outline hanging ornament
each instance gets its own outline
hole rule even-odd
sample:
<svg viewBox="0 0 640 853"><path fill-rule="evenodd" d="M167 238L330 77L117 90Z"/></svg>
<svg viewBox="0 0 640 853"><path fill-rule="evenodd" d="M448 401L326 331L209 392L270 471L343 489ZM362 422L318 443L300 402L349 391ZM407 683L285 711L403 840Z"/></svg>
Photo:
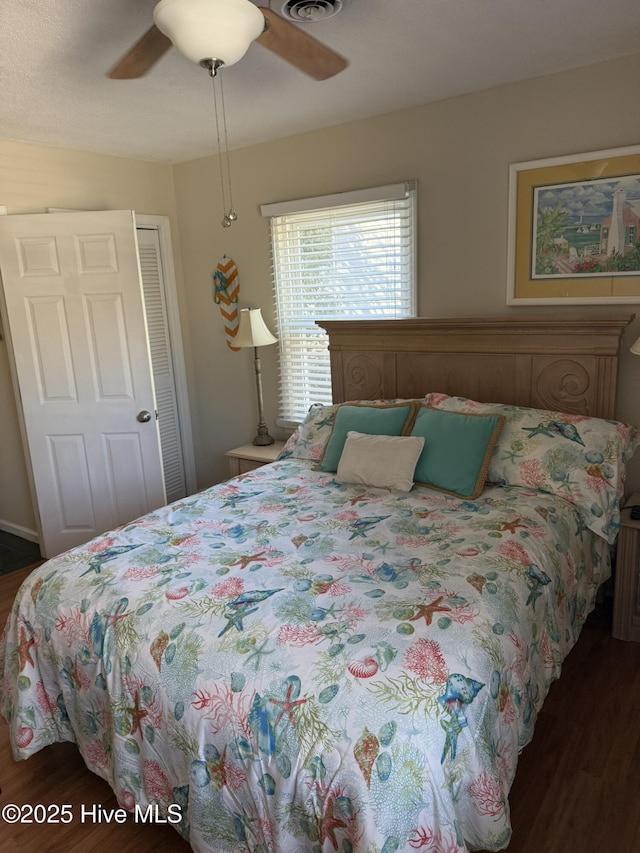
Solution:
<svg viewBox="0 0 640 853"><path fill-rule="evenodd" d="M232 342L237 334L239 319L238 311L239 283L238 271L234 261L224 255L218 263L213 275L214 291L214 302L219 305L223 320L227 346L233 351L239 351L238 347L233 346Z"/></svg>

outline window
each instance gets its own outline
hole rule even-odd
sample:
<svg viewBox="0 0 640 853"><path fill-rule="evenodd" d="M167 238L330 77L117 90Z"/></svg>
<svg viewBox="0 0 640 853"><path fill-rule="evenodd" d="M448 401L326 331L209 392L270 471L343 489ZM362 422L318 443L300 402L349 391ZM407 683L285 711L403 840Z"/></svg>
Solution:
<svg viewBox="0 0 640 853"><path fill-rule="evenodd" d="M415 181L367 190L262 206L262 215L271 219L272 261L278 335L280 343L280 387L279 424L285 426L300 423L313 403L331 404L331 382L327 335L314 321L328 319L390 319L416 316L416 188Z"/></svg>

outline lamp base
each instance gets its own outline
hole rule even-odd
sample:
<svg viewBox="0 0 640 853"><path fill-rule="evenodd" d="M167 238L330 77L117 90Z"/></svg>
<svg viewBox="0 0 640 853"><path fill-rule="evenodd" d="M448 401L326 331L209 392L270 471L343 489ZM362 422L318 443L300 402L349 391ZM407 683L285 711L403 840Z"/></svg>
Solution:
<svg viewBox="0 0 640 853"><path fill-rule="evenodd" d="M267 433L263 435L260 434L256 435L252 442L253 445L258 446L265 446L270 445L274 443L275 439Z"/></svg>

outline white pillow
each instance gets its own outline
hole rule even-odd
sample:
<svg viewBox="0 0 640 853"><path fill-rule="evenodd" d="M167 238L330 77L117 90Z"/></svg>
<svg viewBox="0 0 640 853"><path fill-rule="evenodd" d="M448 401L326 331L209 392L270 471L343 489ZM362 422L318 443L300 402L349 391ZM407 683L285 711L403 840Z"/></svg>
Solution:
<svg viewBox="0 0 640 853"><path fill-rule="evenodd" d="M345 443L337 468L336 478L339 482L366 485L408 492L412 489L414 470L424 446L424 437L372 435L349 431Z"/></svg>

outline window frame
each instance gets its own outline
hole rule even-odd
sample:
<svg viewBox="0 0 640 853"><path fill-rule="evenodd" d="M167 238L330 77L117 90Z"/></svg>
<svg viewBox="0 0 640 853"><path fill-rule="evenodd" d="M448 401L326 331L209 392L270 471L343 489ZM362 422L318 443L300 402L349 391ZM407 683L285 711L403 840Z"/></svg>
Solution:
<svg viewBox="0 0 640 853"><path fill-rule="evenodd" d="M408 307L407 313L402 311L386 315L390 318L417 317L417 180L347 192L261 205L261 215L270 220L272 282L274 290L276 328L282 341L282 311L278 283L277 254L284 250L281 244L277 245L276 229L287 227L280 218L318 212L318 227L322 226L323 217L322 211L327 211L326 222L329 227L333 216L350 206L406 200L408 213L407 233L410 238L410 246L402 256L409 259L402 274L408 278L408 292L403 288L401 295ZM294 429L302 420L287 417L287 412L283 410L283 402L287 396L287 386L291 397L295 397L285 379L287 365L283 363L281 350L279 354L278 397L278 415L275 423L280 427ZM334 317L318 316L312 319L353 319L354 314L337 313ZM318 337L326 337L326 333L319 329ZM388 217L391 223L396 215ZM279 220L275 227L274 219ZM329 373L329 391L331 389Z"/></svg>

